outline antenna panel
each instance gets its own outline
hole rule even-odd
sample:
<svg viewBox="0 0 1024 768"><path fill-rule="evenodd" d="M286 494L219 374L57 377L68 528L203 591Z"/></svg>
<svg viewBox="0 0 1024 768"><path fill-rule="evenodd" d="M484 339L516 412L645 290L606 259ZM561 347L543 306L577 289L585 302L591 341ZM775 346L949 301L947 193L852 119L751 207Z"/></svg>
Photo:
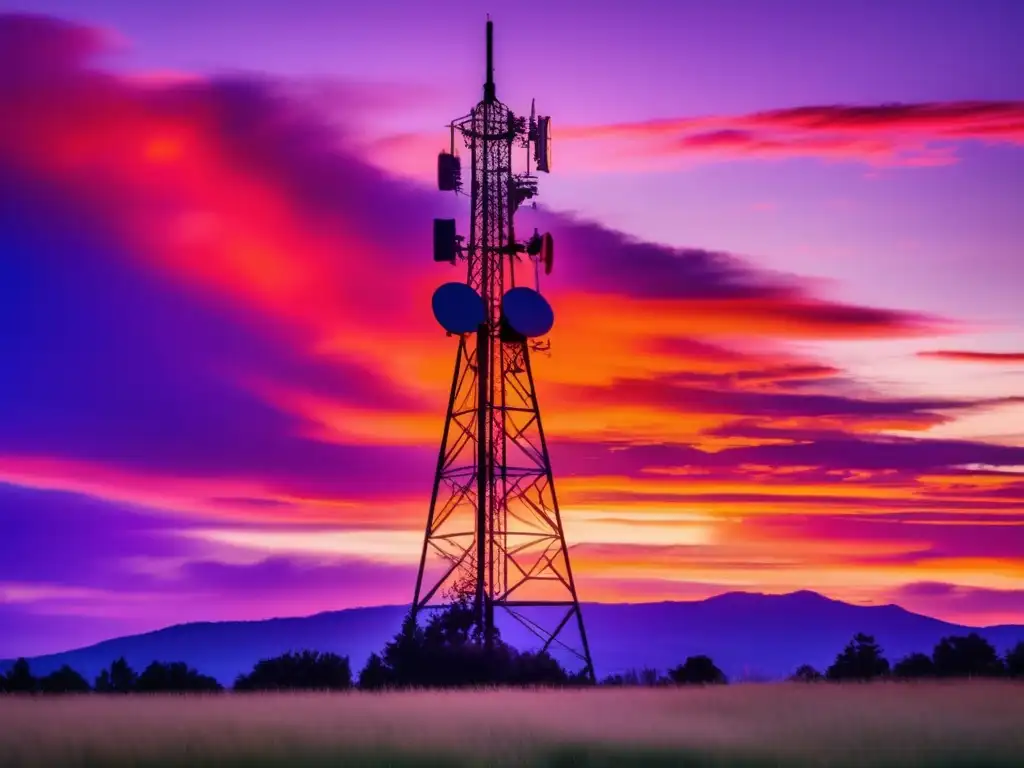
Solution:
<svg viewBox="0 0 1024 768"><path fill-rule="evenodd" d="M432 298L432 307L435 318L447 332L458 335L477 331L485 319L485 311L483 301L478 293L466 283L458 282L448 282L436 289Z"/></svg>
<svg viewBox="0 0 1024 768"><path fill-rule="evenodd" d="M547 300L536 291L527 287L517 287L506 292L503 298L502 307L503 318L512 330L527 338L543 336L550 332L554 322L553 310Z"/></svg>
<svg viewBox="0 0 1024 768"><path fill-rule="evenodd" d="M456 155L446 152L441 152L438 157L437 173L438 179L438 187L440 191L458 191L461 187L461 159Z"/></svg>
<svg viewBox="0 0 1024 768"><path fill-rule="evenodd" d="M447 262L455 264L457 250L456 225L455 219L434 219L433 232L433 253L435 262Z"/></svg>
<svg viewBox="0 0 1024 768"><path fill-rule="evenodd" d="M543 238L535 228L534 234L531 237L526 246L527 254L532 257L538 256L542 253L543 243Z"/></svg>
<svg viewBox="0 0 1024 768"><path fill-rule="evenodd" d="M550 275L553 267L553 238L551 233L545 233L541 239L541 247L540 251L543 262L546 275Z"/></svg>
<svg viewBox="0 0 1024 768"><path fill-rule="evenodd" d="M542 116L537 118L537 128L535 148L535 159L537 170L543 172L550 172L551 164L551 116Z"/></svg>

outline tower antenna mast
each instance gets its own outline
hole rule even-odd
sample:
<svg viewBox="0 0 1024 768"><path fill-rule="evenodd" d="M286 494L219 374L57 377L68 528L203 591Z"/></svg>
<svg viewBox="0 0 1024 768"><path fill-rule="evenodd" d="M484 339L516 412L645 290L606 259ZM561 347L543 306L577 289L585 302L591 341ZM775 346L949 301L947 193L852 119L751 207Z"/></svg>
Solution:
<svg viewBox="0 0 1024 768"><path fill-rule="evenodd" d="M471 594L476 624L488 649L497 638L499 618L510 617L509 628L535 640L537 646L593 681L594 671L573 575L531 365L530 352L550 348L546 338L554 323L554 311L536 289L516 285L516 264L527 257L550 272L553 249L551 235L536 232L524 243L516 239L513 220L518 207L537 195L537 177L530 174L530 159L538 172L550 172L550 117L519 117L497 99L493 63L493 23L488 17L486 31L486 75L482 100L466 115L451 122L450 150L438 156L438 187L443 191L462 192L461 159L455 151L457 134L471 157L469 237L465 246L453 219L434 219L434 261L466 266L465 280L446 283L433 294L433 311L442 328L459 339L413 602L413 615L443 606L446 599ZM512 173L513 149L526 150L526 173Z"/></svg>
<svg viewBox="0 0 1024 768"><path fill-rule="evenodd" d="M493 60L493 22L488 18L486 25L486 79L484 87L484 101L489 104L496 102L496 90L494 81Z"/></svg>

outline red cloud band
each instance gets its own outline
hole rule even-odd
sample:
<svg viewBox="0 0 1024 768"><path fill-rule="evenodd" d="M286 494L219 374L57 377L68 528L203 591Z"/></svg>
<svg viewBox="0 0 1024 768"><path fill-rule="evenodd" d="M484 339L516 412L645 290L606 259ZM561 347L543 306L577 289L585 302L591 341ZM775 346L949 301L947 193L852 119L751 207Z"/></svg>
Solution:
<svg viewBox="0 0 1024 768"><path fill-rule="evenodd" d="M806 106L760 112L747 115L665 119L598 126L570 126L559 129L559 139L596 139L641 142L646 153L660 155L682 154L691 155L713 154L763 158L805 156L839 159L855 159L882 165L941 165L957 162L951 143L968 140L1024 144L1024 101L964 101L908 104Z"/></svg>

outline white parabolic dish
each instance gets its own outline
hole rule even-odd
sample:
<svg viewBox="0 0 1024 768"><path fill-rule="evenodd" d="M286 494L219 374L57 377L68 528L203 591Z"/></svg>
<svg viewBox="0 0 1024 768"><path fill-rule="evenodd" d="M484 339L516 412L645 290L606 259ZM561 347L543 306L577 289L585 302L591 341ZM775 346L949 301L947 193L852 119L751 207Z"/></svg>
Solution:
<svg viewBox="0 0 1024 768"><path fill-rule="evenodd" d="M527 287L517 287L506 292L503 298L503 312L506 320L513 330L528 338L543 336L550 332L554 322L553 310L545 298L535 290Z"/></svg>
<svg viewBox="0 0 1024 768"><path fill-rule="evenodd" d="M454 334L474 333L484 321L485 315L483 301L477 292L466 283L450 282L442 285L435 290L432 300L433 313L439 324L447 331Z"/></svg>

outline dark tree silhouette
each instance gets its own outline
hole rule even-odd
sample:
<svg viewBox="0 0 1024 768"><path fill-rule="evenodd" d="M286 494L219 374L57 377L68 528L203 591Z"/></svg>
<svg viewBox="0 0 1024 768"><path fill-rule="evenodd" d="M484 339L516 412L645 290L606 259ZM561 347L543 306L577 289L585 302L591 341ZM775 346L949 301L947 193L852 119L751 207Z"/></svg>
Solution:
<svg viewBox="0 0 1024 768"><path fill-rule="evenodd" d="M368 659L366 664L359 674L358 687L362 690L384 690L395 686L393 673L385 664L382 658L374 652Z"/></svg>
<svg viewBox="0 0 1024 768"><path fill-rule="evenodd" d="M640 671L639 675L640 685L648 687L653 687L664 684L668 682L667 678L663 677L658 670L651 668L645 668Z"/></svg>
<svg viewBox="0 0 1024 768"><path fill-rule="evenodd" d="M1024 641L1019 641L1015 647L1007 651L1005 657L1005 667L1008 674L1013 677L1024 677Z"/></svg>
<svg viewBox="0 0 1024 768"><path fill-rule="evenodd" d="M349 659L335 654L305 650L294 654L290 652L278 657L259 661L248 675L241 675L235 680L234 689L240 691L271 690L345 690L352 687L352 675Z"/></svg>
<svg viewBox="0 0 1024 768"><path fill-rule="evenodd" d="M710 657L706 655L689 656L683 664L668 671L668 676L672 683L679 685L692 685L723 684L727 683L727 679L723 672L715 665Z"/></svg>
<svg viewBox="0 0 1024 768"><path fill-rule="evenodd" d="M11 693L35 693L38 689L38 680L32 675L29 663L25 658L20 658L16 660L6 676L5 686L7 691Z"/></svg>
<svg viewBox="0 0 1024 768"><path fill-rule="evenodd" d="M596 685L596 681L592 678L586 669L581 668L575 672L566 672L566 676L565 685L572 687L590 687Z"/></svg>
<svg viewBox="0 0 1024 768"><path fill-rule="evenodd" d="M917 679L934 677L936 673L933 661L927 654L916 652L908 655L895 664L892 671L893 676L900 679Z"/></svg>
<svg viewBox="0 0 1024 768"><path fill-rule="evenodd" d="M789 680L797 682L818 682L824 680L824 675L811 665L807 664L803 664L795 670L795 672L790 676Z"/></svg>
<svg viewBox="0 0 1024 768"><path fill-rule="evenodd" d="M989 642L975 632L965 636L954 636L943 638L935 647L932 656L936 674L941 677L996 677L1004 674L1005 670L996 650Z"/></svg>
<svg viewBox="0 0 1024 768"><path fill-rule="evenodd" d="M472 605L464 593L458 597L443 611L432 615L426 628L420 628L411 613L406 616L398 634L383 649L381 658L394 687L456 687L468 685L488 678L483 666L483 654L471 642L475 637L475 617ZM500 643L500 633L496 631L495 644Z"/></svg>
<svg viewBox="0 0 1024 768"><path fill-rule="evenodd" d="M87 680L79 673L66 664L62 667L39 680L39 691L49 694L84 693L90 692L91 688Z"/></svg>
<svg viewBox="0 0 1024 768"><path fill-rule="evenodd" d="M826 672L826 677L832 681L853 680L865 681L885 676L889 671L889 661L885 659L881 648L872 636L859 632L838 656Z"/></svg>
<svg viewBox="0 0 1024 768"><path fill-rule="evenodd" d="M580 685L589 683L588 679L581 675L569 675L553 657L545 652L522 652L503 644L502 652L497 658L498 663L493 673L496 683L517 686L549 685L547 686ZM505 666L506 671L501 668Z"/></svg>
<svg viewBox="0 0 1024 768"><path fill-rule="evenodd" d="M415 686L424 675L421 671L425 658L425 635L423 629L419 627L413 615L409 612L404 619L400 629L393 639L386 644L381 655L382 663L390 678L391 684L397 687Z"/></svg>
<svg viewBox="0 0 1024 768"><path fill-rule="evenodd" d="M623 673L607 676L601 681L601 685L608 686L643 687L654 687L669 684L669 680L660 674L658 670L651 668L644 668L640 670L630 669Z"/></svg>
<svg viewBox="0 0 1024 768"><path fill-rule="evenodd" d="M506 644L496 629L489 653L482 644L471 595L467 590L453 590L448 606L431 616L424 627L420 627L411 614L406 616L398 633L385 646L380 656L371 656L360 676L360 684L372 690L384 687L405 688L410 687L451 688L494 685L575 685L590 682L582 675L569 675L548 652L522 653Z"/></svg>
<svg viewBox="0 0 1024 768"><path fill-rule="evenodd" d="M154 661L140 674L136 682L135 690L139 692L153 693L158 692L215 692L222 691L223 687L213 678L200 673L183 662L176 662L164 663Z"/></svg>
<svg viewBox="0 0 1024 768"><path fill-rule="evenodd" d="M108 669L102 670L95 682L94 688L97 692L106 693L127 694L135 690L138 675L129 665L123 656L113 662Z"/></svg>

